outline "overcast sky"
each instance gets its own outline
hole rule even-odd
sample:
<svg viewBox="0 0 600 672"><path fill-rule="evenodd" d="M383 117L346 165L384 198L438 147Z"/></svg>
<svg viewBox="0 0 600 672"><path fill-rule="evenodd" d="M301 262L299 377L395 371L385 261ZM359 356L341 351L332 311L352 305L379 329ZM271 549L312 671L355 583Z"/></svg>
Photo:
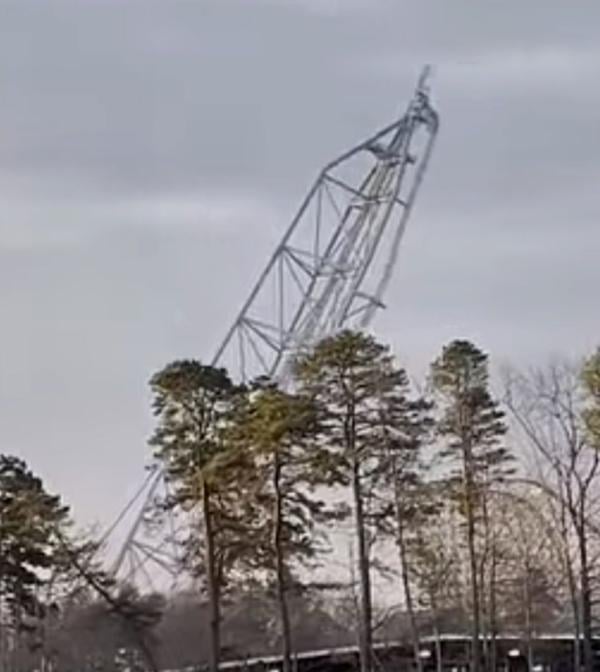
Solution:
<svg viewBox="0 0 600 672"><path fill-rule="evenodd" d="M142 479L151 422L147 381L152 372L176 356L210 358L249 288L322 163L395 118L407 102L423 62L435 65L432 97L441 115L440 139L405 239L387 303L375 326L413 372L421 372L445 341L457 336L473 338L497 360L540 362L553 353L584 354L600 342L600 195L600 55L598 2L525 2L326 0L162 0L0 1L0 451L20 454L72 504L81 523L114 516Z"/></svg>

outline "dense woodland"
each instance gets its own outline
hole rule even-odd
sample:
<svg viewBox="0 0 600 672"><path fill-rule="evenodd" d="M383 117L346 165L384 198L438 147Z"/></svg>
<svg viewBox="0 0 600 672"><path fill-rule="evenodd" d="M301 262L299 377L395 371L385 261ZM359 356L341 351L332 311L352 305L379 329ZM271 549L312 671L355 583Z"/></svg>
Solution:
<svg viewBox="0 0 600 672"><path fill-rule="evenodd" d="M241 385L226 372L188 359L171 363L151 377L155 428L149 444L170 485L169 496L155 503L157 521L173 513L183 522L179 573L191 578L189 591L173 594L142 593L132 586L118 584L105 567L102 544L91 534L77 533L70 510L19 458L0 454L0 671L158 670L203 663L214 672L221 661L271 652L282 655L283 672L290 672L295 651L358 643L362 672L373 671L372 642L404 639L413 648L415 671L421 668L419 637L459 631L473 637L471 671L496 670L495 636L512 632L524 638L531 666L535 655L531 641L538 632L570 631L583 638L582 652L574 651L576 669L593 670L591 639L596 628L600 548L600 350L580 363L554 362L534 371L500 371L491 384L488 356L472 343L458 339L443 348L420 387L411 384L407 373L387 347L363 333L346 332L324 340L291 362L292 380L284 390L265 378ZM352 531L348 573L327 584L314 580L328 561L332 531L341 525ZM383 577L395 604L381 603L374 588L374 578Z"/></svg>

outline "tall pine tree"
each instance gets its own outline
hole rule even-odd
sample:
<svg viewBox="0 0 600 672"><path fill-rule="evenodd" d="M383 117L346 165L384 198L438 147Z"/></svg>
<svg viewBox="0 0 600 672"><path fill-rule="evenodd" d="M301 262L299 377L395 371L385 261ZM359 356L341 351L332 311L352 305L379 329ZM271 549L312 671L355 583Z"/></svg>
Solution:
<svg viewBox="0 0 600 672"><path fill-rule="evenodd" d="M326 448L321 466L329 475L330 483L349 487L352 499L357 551L357 565L360 589L360 614L359 641L362 672L373 672L373 632L371 576L372 563L371 552L378 515L381 511L378 491L384 487L390 473L390 461L399 468L400 462L414 446L414 436L410 436L411 415L413 411L407 401L405 374L396 368L388 348L366 334L346 331L334 337L324 339L312 351L298 360L295 371L300 390L315 402L319 408L322 433L321 443Z"/></svg>
<svg viewBox="0 0 600 672"><path fill-rule="evenodd" d="M411 577L409 545L415 529L421 526L431 512L432 504L423 482L424 472L423 450L429 438L432 422L430 415L431 405L425 399L411 395L408 377L403 368L394 368L383 379L383 385L377 401L377 413L373 428L379 435L378 441L381 448L382 458L379 469L382 479L376 494L382 505L376 520L377 527L382 536L392 539L398 550L402 590L409 619L416 670L421 670L420 638Z"/></svg>
<svg viewBox="0 0 600 672"><path fill-rule="evenodd" d="M587 403L586 407L583 412L584 421L588 435L588 439L590 443L596 450L600 450L600 348L599 350L587 360L584 366L582 376L584 391L586 397Z"/></svg>
<svg viewBox="0 0 600 672"><path fill-rule="evenodd" d="M234 441L240 451L250 453L253 467L243 474L250 482L245 488L255 499L257 510L263 512L253 530L249 530L250 537L255 541L253 554L256 560L256 569L266 572L267 585L274 585L279 614L283 668L284 672L291 672L293 648L289 604L291 595L298 587L294 572L298 566L311 567L322 547L317 525L328 520L332 513L315 491L328 478L318 466L320 448L316 440L317 418L313 404L305 397L287 393L262 379L249 394L246 403L239 408L233 430Z"/></svg>
<svg viewBox="0 0 600 672"><path fill-rule="evenodd" d="M452 465L452 472L448 482L465 519L469 567L472 619L471 672L479 672L481 666L482 602L482 588L480 578L481 557L477 547L477 537L486 522L486 492L511 471L511 455L503 443L506 427L503 413L491 395L489 388L488 356L470 342L462 340L457 340L444 347L440 356L433 363L431 369L433 387L438 397L441 415L438 426L439 437L442 443L440 455Z"/></svg>
<svg viewBox="0 0 600 672"><path fill-rule="evenodd" d="M68 508L62 504L60 497L47 492L41 479L32 472L24 461L12 456L0 455L0 629L6 628L0 635L5 640L10 636L17 645L23 634L31 631L44 617L51 605L44 597L44 589L61 562L60 553L60 535L68 525Z"/></svg>
<svg viewBox="0 0 600 672"><path fill-rule="evenodd" d="M154 394L153 409L158 422L150 441L155 450L155 457L164 465L166 476L172 486L172 495L160 505L186 514L190 523L186 544L187 554L187 566L203 577L209 604L211 641L210 662L211 672L217 672L220 658L221 598L229 573L244 554L245 538L239 527L246 501L237 488L235 471L242 466L231 462L226 433L240 391L231 381L225 370L203 365L194 360L184 360L171 363L152 377L150 384Z"/></svg>

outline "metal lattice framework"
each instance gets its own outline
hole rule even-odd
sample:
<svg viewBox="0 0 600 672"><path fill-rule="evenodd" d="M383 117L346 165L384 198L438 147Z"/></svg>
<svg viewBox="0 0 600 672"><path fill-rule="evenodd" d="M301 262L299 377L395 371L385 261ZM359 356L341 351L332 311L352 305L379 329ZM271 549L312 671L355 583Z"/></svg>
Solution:
<svg viewBox="0 0 600 672"><path fill-rule="evenodd" d="M395 122L327 164L319 174L213 358L213 365L226 366L232 376L244 381L265 375L284 384L289 374L290 356L327 336L346 328L366 328L377 310L383 307L383 297L390 280L402 238L431 154L438 128L438 115L430 104L426 68L421 75L414 95L404 115ZM141 502L141 508L123 543L114 566L115 573L128 582L141 573L150 577L149 563L170 572L176 552L174 531L164 536L160 544L149 541L145 532L146 518L159 488L165 485L161 469L155 467L120 519Z"/></svg>

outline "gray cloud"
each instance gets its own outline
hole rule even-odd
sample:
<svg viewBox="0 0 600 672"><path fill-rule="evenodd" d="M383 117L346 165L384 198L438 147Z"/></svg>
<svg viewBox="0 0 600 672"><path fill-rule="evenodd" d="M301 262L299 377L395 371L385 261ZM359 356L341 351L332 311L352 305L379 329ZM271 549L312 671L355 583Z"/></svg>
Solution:
<svg viewBox="0 0 600 672"><path fill-rule="evenodd" d="M597 306L599 231L596 186L600 178L598 125L600 52L596 37L600 6L591 2L570 6L559 2L452 3L331 0L164 2L149 0L39 3L23 0L0 3L0 308L0 420L2 449L21 453L74 503L81 520L110 518L139 483L150 423L146 382L153 370L175 356L210 356L311 180L324 162L401 113L423 62L435 64L433 91L442 116L441 139L410 226L387 304L375 327L418 372L445 341L459 334L475 338L499 358L542 360L550 352L583 353L600 340Z"/></svg>

